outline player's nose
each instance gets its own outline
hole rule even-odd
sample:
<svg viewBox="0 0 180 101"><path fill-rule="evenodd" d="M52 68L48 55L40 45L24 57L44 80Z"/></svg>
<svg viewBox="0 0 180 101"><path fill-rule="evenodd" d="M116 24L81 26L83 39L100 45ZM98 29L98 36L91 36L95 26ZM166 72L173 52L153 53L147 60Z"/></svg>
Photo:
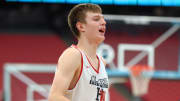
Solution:
<svg viewBox="0 0 180 101"><path fill-rule="evenodd" d="M106 25L106 22L104 18L102 18L101 23L102 25Z"/></svg>

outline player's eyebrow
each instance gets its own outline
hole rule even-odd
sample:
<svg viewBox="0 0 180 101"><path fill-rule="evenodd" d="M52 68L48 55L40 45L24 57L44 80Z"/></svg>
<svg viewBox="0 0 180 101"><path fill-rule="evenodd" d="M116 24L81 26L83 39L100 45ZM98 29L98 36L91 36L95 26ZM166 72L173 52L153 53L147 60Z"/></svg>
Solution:
<svg viewBox="0 0 180 101"><path fill-rule="evenodd" d="M104 16L102 15L96 15L92 17L100 17L104 18Z"/></svg>

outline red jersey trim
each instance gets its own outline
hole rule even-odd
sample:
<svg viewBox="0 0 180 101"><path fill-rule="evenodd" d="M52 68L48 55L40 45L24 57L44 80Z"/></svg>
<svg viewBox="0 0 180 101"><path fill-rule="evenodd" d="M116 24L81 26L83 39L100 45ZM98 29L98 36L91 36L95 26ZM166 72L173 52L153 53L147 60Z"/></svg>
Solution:
<svg viewBox="0 0 180 101"><path fill-rule="evenodd" d="M86 56L87 59L89 63L93 69L96 73L99 73L100 67L100 61L98 56L96 54L96 56L98 60L98 67L96 71L96 69L91 63L88 57Z"/></svg>
<svg viewBox="0 0 180 101"><path fill-rule="evenodd" d="M70 90L71 90L75 88L78 82L79 81L82 74L83 68L83 57L81 52L76 45L72 45L71 47L73 47L79 51L81 55L81 70L77 81L76 82L74 87L72 88L67 89Z"/></svg>

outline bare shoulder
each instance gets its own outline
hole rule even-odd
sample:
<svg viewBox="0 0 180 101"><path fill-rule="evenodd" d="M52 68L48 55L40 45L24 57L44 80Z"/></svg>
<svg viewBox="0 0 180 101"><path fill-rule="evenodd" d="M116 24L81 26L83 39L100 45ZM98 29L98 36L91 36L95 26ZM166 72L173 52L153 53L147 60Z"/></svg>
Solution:
<svg viewBox="0 0 180 101"><path fill-rule="evenodd" d="M54 78L51 89L50 94L50 99L53 99L50 101L54 100L52 101L64 101L65 97L64 96L65 91L70 87L71 81L72 81L75 74L78 68L79 66L80 68L81 62L81 54L77 49L73 48L69 48L65 50L60 57L58 61L58 63ZM66 99L65 101L67 101Z"/></svg>
<svg viewBox="0 0 180 101"><path fill-rule="evenodd" d="M69 67L69 69L76 69L80 66L81 62L81 54L77 49L73 48L67 48L62 54L59 59L58 62L58 68Z"/></svg>

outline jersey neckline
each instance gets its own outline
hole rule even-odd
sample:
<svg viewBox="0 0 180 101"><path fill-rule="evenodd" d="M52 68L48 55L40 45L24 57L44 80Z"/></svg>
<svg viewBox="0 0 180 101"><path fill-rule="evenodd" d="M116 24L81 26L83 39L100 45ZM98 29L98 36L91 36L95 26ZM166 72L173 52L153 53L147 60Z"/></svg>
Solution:
<svg viewBox="0 0 180 101"><path fill-rule="evenodd" d="M96 56L98 60L98 65L97 69L93 66L87 55L81 50L77 47L77 45L72 44L72 46L78 49L79 50L81 51L79 52L83 52L87 59L89 64L90 64L93 70L98 74L100 69L100 60L97 54L96 55Z"/></svg>

